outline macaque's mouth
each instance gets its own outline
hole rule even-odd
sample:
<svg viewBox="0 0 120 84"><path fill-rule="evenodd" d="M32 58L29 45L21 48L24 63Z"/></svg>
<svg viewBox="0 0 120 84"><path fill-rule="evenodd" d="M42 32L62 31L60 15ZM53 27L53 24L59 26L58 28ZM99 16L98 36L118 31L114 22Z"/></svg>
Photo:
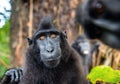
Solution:
<svg viewBox="0 0 120 84"><path fill-rule="evenodd" d="M116 34L119 34L120 36L120 22L112 22L102 19L98 19L100 20L93 20L93 24L94 24L103 30Z"/></svg>
<svg viewBox="0 0 120 84"><path fill-rule="evenodd" d="M104 41L102 42L104 43L111 46L112 47L118 49L120 49L120 39L119 35L116 35L110 32L104 32L100 39L100 40Z"/></svg>
<svg viewBox="0 0 120 84"><path fill-rule="evenodd" d="M60 63L60 59L58 59L54 60L44 61L44 63L46 66L46 67L50 68L54 68Z"/></svg>
<svg viewBox="0 0 120 84"><path fill-rule="evenodd" d="M55 61L60 59L60 56L58 56L56 57L46 58L45 61L48 62Z"/></svg>

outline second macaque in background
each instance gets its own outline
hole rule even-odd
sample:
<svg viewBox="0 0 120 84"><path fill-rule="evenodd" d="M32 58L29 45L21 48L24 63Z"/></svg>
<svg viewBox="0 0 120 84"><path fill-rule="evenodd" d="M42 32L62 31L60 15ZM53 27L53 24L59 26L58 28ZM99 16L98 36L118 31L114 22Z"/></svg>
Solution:
<svg viewBox="0 0 120 84"><path fill-rule="evenodd" d="M78 37L77 39L76 39L72 45L73 48L78 52L81 57L83 61L84 70L86 75L87 77L87 75L90 71L92 68L92 60L93 62L92 57L93 52L97 52L99 46L99 42L98 44L97 42L91 45L91 44L87 37L83 34L79 36Z"/></svg>

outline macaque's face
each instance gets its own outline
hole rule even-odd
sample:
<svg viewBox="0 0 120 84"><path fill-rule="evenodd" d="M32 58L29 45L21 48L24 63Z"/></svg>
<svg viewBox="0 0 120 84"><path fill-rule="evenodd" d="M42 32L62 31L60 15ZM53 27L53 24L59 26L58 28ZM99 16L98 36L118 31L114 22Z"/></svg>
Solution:
<svg viewBox="0 0 120 84"><path fill-rule="evenodd" d="M86 34L87 34L89 38L93 39L97 39L96 38L100 40L106 44L109 45L114 48L120 49L120 0L83 0L83 1L79 6L77 12L77 21L82 24Z"/></svg>

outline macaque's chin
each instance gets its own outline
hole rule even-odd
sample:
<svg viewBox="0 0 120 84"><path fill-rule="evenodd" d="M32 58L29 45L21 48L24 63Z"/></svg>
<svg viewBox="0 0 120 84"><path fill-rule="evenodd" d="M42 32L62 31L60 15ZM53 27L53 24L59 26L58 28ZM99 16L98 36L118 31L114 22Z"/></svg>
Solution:
<svg viewBox="0 0 120 84"><path fill-rule="evenodd" d="M109 32L104 32L106 33L102 33L104 34L102 35L100 40L104 43L112 47L113 48L120 49L120 37L119 37L116 35Z"/></svg>
<svg viewBox="0 0 120 84"><path fill-rule="evenodd" d="M48 68L54 68L59 65L60 61L60 59L55 59L57 60L52 60L44 61L44 65Z"/></svg>

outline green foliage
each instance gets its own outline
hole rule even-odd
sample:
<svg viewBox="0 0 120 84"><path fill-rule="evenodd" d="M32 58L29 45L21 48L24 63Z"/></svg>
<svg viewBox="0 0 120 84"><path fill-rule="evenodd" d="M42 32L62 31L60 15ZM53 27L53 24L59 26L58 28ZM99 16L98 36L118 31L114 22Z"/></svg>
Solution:
<svg viewBox="0 0 120 84"><path fill-rule="evenodd" d="M98 66L94 68L93 68L90 73L87 77L92 83L92 84L96 84L96 82L102 82L112 84L118 84L119 81L120 83L120 71L118 70L114 70L109 66Z"/></svg>
<svg viewBox="0 0 120 84"><path fill-rule="evenodd" d="M10 56L9 42L9 38L10 34L9 36L10 27L10 23L9 21L10 20L6 21L5 25L1 28L0 29L0 79L1 77L5 71L9 66L10 62L9 58Z"/></svg>

